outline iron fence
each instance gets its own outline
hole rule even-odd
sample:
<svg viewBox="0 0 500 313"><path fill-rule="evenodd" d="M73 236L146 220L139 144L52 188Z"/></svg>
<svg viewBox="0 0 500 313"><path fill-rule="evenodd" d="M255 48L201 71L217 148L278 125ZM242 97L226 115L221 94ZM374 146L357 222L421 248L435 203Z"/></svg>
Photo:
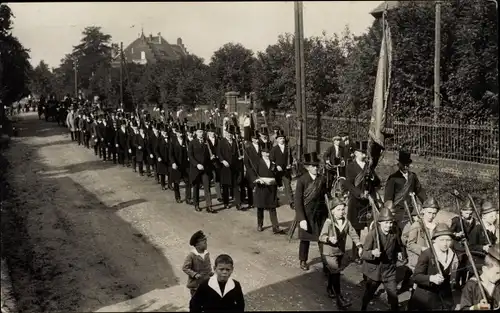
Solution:
<svg viewBox="0 0 500 313"><path fill-rule="evenodd" d="M409 123L398 121L394 122L394 136L388 139L386 150L395 151L403 147L416 155L427 157L434 157L485 164L499 165L499 126L495 123L478 123L474 124L461 120L448 123L413 122ZM308 138L313 140L330 141L333 135L343 132L348 133L353 141L367 139L370 121L358 119L308 115L307 120L307 130ZM269 119L269 124L278 125L286 130L290 126L290 135L294 137L298 128L298 119L293 115L286 117L284 113L272 113Z"/></svg>

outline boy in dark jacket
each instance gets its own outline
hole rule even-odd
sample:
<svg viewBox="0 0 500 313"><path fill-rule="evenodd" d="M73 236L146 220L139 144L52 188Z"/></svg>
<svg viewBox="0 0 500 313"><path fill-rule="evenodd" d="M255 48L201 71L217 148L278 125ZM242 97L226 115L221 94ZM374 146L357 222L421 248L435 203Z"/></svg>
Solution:
<svg viewBox="0 0 500 313"><path fill-rule="evenodd" d="M190 302L190 312L221 312L225 311L236 312L244 312L245 304L242 289L240 283L230 277L233 271L234 267L232 258L229 255L223 254L216 257L214 269L216 274L200 284Z"/></svg>
<svg viewBox="0 0 500 313"><path fill-rule="evenodd" d="M201 282L206 280L214 274L212 273L210 255L207 249L207 238L201 230L192 235L189 244L195 248L189 253L184 262L182 270L188 275L187 289L190 289L191 296L193 296Z"/></svg>

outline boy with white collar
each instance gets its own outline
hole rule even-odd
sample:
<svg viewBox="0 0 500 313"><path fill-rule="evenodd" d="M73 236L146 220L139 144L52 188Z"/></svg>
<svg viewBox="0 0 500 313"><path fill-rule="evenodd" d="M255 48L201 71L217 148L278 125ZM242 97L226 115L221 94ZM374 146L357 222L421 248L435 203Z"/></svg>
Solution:
<svg viewBox="0 0 500 313"><path fill-rule="evenodd" d="M188 276L187 288L190 289L191 296L194 295L199 285L213 275L211 268L210 254L207 250L207 238L201 230L193 234L190 240L190 245L195 248L189 253L184 262L182 269Z"/></svg>
<svg viewBox="0 0 500 313"><path fill-rule="evenodd" d="M412 279L417 286L408 304L408 310L452 310L454 307L451 280L458 265L458 258L451 248L453 244L454 235L450 228L445 224L440 223L435 226L432 237L434 251L429 248L423 251L420 255L417 262ZM439 263L439 269L436 265L435 259L436 257Z"/></svg>
<svg viewBox="0 0 500 313"><path fill-rule="evenodd" d="M221 312L225 311L236 312L244 312L245 304L243 293L240 283L230 277L234 269L234 263L232 259L229 255L223 254L216 257L214 269L216 274L207 280L200 284L200 285L191 299L190 304L190 312Z"/></svg>

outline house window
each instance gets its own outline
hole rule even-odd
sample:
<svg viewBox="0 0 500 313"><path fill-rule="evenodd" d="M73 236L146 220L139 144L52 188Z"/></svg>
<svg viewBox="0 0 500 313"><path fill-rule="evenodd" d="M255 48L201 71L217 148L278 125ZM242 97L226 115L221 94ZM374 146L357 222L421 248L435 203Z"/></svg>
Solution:
<svg viewBox="0 0 500 313"><path fill-rule="evenodd" d="M141 51L141 60L145 60L146 58L145 51Z"/></svg>
<svg viewBox="0 0 500 313"><path fill-rule="evenodd" d="M134 48L132 46L131 51L131 53L134 53Z"/></svg>

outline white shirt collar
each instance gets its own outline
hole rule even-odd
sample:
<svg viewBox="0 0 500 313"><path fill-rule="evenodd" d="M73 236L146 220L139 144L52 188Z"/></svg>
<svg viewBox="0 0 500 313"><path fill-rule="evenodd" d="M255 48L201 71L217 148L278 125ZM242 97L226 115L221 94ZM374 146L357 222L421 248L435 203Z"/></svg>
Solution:
<svg viewBox="0 0 500 313"><path fill-rule="evenodd" d="M285 145L283 144L277 144L279 147L282 153L284 153L285 147Z"/></svg>
<svg viewBox="0 0 500 313"><path fill-rule="evenodd" d="M206 250L202 253L200 253L195 249L197 248L193 248L192 251L194 254L200 256L202 258L203 258L208 254L208 250Z"/></svg>
<svg viewBox="0 0 500 313"><path fill-rule="evenodd" d="M437 258L439 262L444 267L442 268L447 269L453 261L454 259L454 255L455 255L451 248L448 249L448 251L444 252L437 248L435 244L434 246L434 249L436 253Z"/></svg>
<svg viewBox="0 0 500 313"><path fill-rule="evenodd" d="M347 223L347 219L345 218L343 218L343 222L341 224L337 218L335 221L335 226L342 232L344 229Z"/></svg>
<svg viewBox="0 0 500 313"><path fill-rule="evenodd" d="M366 162L359 162L357 159L356 162L363 170L366 164Z"/></svg>
<svg viewBox="0 0 500 313"><path fill-rule="evenodd" d="M408 173L404 173L403 171L400 171L403 176L407 181L408 179Z"/></svg>
<svg viewBox="0 0 500 313"><path fill-rule="evenodd" d="M270 159L263 159L263 160L268 168L270 168L271 163Z"/></svg>
<svg viewBox="0 0 500 313"><path fill-rule="evenodd" d="M233 279L231 278L230 277L226 283L223 294L221 290L217 279L217 275L213 275L209 280L208 282L208 286L216 292L222 298L235 288L235 284Z"/></svg>

